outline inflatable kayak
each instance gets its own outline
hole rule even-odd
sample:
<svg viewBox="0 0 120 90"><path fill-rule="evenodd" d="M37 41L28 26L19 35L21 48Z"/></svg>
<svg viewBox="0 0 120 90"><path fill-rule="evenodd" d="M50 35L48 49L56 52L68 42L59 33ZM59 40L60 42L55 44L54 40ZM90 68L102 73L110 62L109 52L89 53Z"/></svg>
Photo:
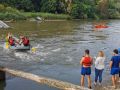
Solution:
<svg viewBox="0 0 120 90"><path fill-rule="evenodd" d="M18 46L10 46L9 48L13 50L30 50L30 45L28 46L16 45Z"/></svg>
<svg viewBox="0 0 120 90"><path fill-rule="evenodd" d="M8 42L5 43L5 47L6 49L17 50L30 50L31 48L30 44L29 46L18 45L14 46L10 46Z"/></svg>
<svg viewBox="0 0 120 90"><path fill-rule="evenodd" d="M95 28L108 28L108 26L100 25L95 25Z"/></svg>

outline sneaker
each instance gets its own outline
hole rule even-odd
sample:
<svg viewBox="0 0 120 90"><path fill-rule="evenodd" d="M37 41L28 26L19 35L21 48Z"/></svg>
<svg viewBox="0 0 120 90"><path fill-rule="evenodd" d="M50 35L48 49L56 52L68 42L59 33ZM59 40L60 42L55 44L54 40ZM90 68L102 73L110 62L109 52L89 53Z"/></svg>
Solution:
<svg viewBox="0 0 120 90"><path fill-rule="evenodd" d="M95 81L94 83L95 87L97 84Z"/></svg>
<svg viewBox="0 0 120 90"><path fill-rule="evenodd" d="M102 86L101 82L100 84L99 82L99 86Z"/></svg>

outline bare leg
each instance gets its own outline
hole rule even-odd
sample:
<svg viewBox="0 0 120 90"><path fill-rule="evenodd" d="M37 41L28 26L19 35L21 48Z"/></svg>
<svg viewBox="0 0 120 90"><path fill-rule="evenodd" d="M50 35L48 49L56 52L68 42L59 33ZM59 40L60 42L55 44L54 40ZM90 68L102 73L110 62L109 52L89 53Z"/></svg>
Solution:
<svg viewBox="0 0 120 90"><path fill-rule="evenodd" d="M84 77L86 76L82 75L81 76L81 86L84 86Z"/></svg>
<svg viewBox="0 0 120 90"><path fill-rule="evenodd" d="M113 75L112 76L112 83L115 89L116 87L115 80L116 82L115 77L117 76Z"/></svg>
<svg viewBox="0 0 120 90"><path fill-rule="evenodd" d="M86 76L88 77L88 87L91 87L91 79L90 75Z"/></svg>
<svg viewBox="0 0 120 90"><path fill-rule="evenodd" d="M115 83L117 83L117 76L115 74Z"/></svg>

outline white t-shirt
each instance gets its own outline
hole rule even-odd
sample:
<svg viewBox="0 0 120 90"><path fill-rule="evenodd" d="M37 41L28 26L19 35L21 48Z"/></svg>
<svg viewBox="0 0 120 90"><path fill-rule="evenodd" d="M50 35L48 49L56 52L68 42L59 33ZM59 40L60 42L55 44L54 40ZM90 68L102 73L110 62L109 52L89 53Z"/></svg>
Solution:
<svg viewBox="0 0 120 90"><path fill-rule="evenodd" d="M95 61L95 67L96 69L100 69L100 70L105 68L105 63L104 65L105 61L105 57L97 57Z"/></svg>

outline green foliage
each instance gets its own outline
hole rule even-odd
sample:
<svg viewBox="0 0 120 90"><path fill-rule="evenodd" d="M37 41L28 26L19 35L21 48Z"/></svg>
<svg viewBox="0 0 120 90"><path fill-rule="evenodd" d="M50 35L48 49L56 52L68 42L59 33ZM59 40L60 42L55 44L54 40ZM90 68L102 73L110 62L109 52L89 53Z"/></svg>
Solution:
<svg viewBox="0 0 120 90"><path fill-rule="evenodd" d="M18 14L6 12L7 13L0 13L0 19L3 20L12 20L10 19L17 20L25 20L27 18L21 14Z"/></svg>
<svg viewBox="0 0 120 90"><path fill-rule="evenodd" d="M33 5L31 1L32 0L1 0L0 3L2 3L12 7L16 8L20 10L28 11L32 11L33 9Z"/></svg>
<svg viewBox="0 0 120 90"><path fill-rule="evenodd" d="M80 19L83 18L81 19L94 18L98 19L101 18L119 18L120 16L120 0L72 0L72 3L70 3L70 0L0 0L0 13L7 12L13 14L15 14L20 15L20 12L18 11L31 12L41 12L45 13L62 14L68 14L72 16L72 17L76 19ZM32 16L34 17L34 13ZM18 10L16 10L17 8ZM11 15L13 16L15 15Z"/></svg>
<svg viewBox="0 0 120 90"><path fill-rule="evenodd" d="M64 3L59 0L42 0L41 3L41 12L55 13L65 13L65 7Z"/></svg>
<svg viewBox="0 0 120 90"><path fill-rule="evenodd" d="M15 13L17 13L15 14L20 13L17 9L10 7L6 7L5 10L5 12Z"/></svg>
<svg viewBox="0 0 120 90"><path fill-rule="evenodd" d="M73 4L71 12L72 17L75 18L80 18L84 19L85 17L85 19L90 18L96 18L97 16L96 14L95 16L96 10L94 4L90 2L86 2L86 0L83 2L81 2L78 0L78 3L76 0L75 4ZM90 3L91 3L91 4L90 5Z"/></svg>
<svg viewBox="0 0 120 90"><path fill-rule="evenodd" d="M41 6L41 11L44 12L55 13L56 11L56 0L49 0L45 1L47 0L42 0L41 4L42 8Z"/></svg>
<svg viewBox="0 0 120 90"><path fill-rule="evenodd" d="M45 13L33 13L29 12L25 12L22 14L26 16L25 17L29 18L33 18L38 16L43 18L46 19L70 19L72 18L68 15L63 14L59 14Z"/></svg>
<svg viewBox="0 0 120 90"><path fill-rule="evenodd" d="M13 19L18 20L18 19L20 20L23 19L21 20L26 19L26 17L20 13L17 9L10 7L5 7L4 5L0 4L0 19L3 20L9 20Z"/></svg>
<svg viewBox="0 0 120 90"><path fill-rule="evenodd" d="M120 18L120 1L118 0L109 0L109 9L108 10L109 14L109 18L112 19Z"/></svg>
<svg viewBox="0 0 120 90"><path fill-rule="evenodd" d="M0 12L3 12L5 9L4 5L0 4Z"/></svg>

